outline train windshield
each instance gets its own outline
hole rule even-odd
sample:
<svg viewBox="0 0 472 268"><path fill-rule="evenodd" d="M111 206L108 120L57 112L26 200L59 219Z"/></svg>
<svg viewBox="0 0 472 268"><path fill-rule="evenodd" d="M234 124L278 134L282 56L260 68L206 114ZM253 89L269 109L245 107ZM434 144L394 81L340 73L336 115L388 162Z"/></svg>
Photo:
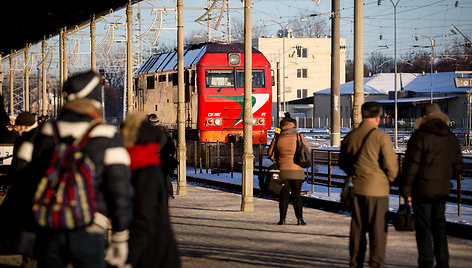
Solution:
<svg viewBox="0 0 472 268"><path fill-rule="evenodd" d="M263 88L265 87L264 70L262 69L253 69L252 72L252 88ZM237 70L236 73L237 88L244 88L244 70Z"/></svg>
<svg viewBox="0 0 472 268"><path fill-rule="evenodd" d="M207 88L230 88L234 87L234 72L233 70L223 69L218 70L213 69L205 71L206 85Z"/></svg>

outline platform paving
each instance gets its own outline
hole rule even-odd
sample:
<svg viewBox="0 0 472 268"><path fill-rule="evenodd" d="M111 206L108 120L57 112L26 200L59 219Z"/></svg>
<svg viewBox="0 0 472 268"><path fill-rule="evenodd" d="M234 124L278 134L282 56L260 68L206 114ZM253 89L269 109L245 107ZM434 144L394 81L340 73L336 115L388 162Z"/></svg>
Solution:
<svg viewBox="0 0 472 268"><path fill-rule="evenodd" d="M170 201L171 218L184 268L193 267L348 267L349 254L348 249L350 216L311 208L304 208L304 218L308 224L298 227L291 204L288 211L286 226L280 226L276 224L279 218L277 201L254 197L254 212L240 212L242 195L189 184L187 196L178 196ZM417 252L414 232L397 232L390 224L389 229L386 259L386 267L416 267ZM450 267L472 267L472 241L448 236L450 256Z"/></svg>

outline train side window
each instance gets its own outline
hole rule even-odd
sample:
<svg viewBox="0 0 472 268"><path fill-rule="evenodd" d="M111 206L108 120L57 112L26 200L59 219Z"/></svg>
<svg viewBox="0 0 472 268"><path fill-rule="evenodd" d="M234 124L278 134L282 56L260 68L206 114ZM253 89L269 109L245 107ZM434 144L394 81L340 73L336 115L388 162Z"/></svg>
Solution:
<svg viewBox="0 0 472 268"><path fill-rule="evenodd" d="M190 84L191 86L195 86L196 85L195 81L196 83L196 71L194 70L192 70L191 78L190 80Z"/></svg>
<svg viewBox="0 0 472 268"><path fill-rule="evenodd" d="M148 76L147 79L147 89L152 89L156 88L154 86L154 76L152 75L153 76Z"/></svg>
<svg viewBox="0 0 472 268"><path fill-rule="evenodd" d="M166 75L165 74L163 75L159 75L159 82L166 82Z"/></svg>
<svg viewBox="0 0 472 268"><path fill-rule="evenodd" d="M172 80L172 85L175 86L179 85L178 84L178 78L177 73L169 73L168 76L168 81L171 82Z"/></svg>
<svg viewBox="0 0 472 268"><path fill-rule="evenodd" d="M234 74L233 70L224 69L220 70L216 70L212 69L210 70L206 70L205 73L206 87L211 88L229 88L234 87Z"/></svg>

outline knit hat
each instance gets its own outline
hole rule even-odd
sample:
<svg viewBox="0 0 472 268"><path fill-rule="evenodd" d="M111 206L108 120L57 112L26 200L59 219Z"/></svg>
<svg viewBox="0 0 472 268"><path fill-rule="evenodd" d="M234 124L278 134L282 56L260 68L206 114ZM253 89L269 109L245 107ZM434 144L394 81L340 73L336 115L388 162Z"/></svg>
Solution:
<svg viewBox="0 0 472 268"><path fill-rule="evenodd" d="M18 116L15 121L15 125L22 126L31 126L36 122L33 114L29 112L21 112Z"/></svg>
<svg viewBox="0 0 472 268"><path fill-rule="evenodd" d="M64 83L63 88L63 92L67 101L71 101L77 99L87 98L94 99L100 102L101 96L99 88L101 78L99 74L92 71L82 73L78 74L70 78Z"/></svg>
<svg viewBox="0 0 472 268"><path fill-rule="evenodd" d="M421 116L424 116L429 115L435 113L440 113L442 112L438 104L434 103L435 104L429 104L424 107L421 112Z"/></svg>

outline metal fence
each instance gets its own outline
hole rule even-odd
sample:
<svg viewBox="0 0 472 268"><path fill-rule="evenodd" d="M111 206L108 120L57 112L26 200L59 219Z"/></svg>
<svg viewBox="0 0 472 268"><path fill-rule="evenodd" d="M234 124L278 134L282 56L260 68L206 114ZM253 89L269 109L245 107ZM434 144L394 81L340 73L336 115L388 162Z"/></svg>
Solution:
<svg viewBox="0 0 472 268"><path fill-rule="evenodd" d="M243 143L205 143L193 141L187 143L187 165L195 167L195 172L216 174L225 173L231 173L231 178L235 172L241 173L242 169ZM307 183L311 184L313 193L316 186L328 187L328 196L331 196L331 188L342 188L346 174L339 167L339 150L335 149L312 149L312 166L306 169L305 177ZM463 178L472 179L472 164L467 163L471 161L465 161L461 177L451 183L451 193L449 197L449 202L458 203L458 215L461 216L461 204L472 205L472 193L471 189L462 189L462 182ZM264 145L254 145L253 151L255 156L254 163L254 173L259 176L263 174L271 162L267 158L267 152L268 146ZM391 187L390 194L400 195L397 183L396 181ZM399 165L401 170L404 153L398 153Z"/></svg>

